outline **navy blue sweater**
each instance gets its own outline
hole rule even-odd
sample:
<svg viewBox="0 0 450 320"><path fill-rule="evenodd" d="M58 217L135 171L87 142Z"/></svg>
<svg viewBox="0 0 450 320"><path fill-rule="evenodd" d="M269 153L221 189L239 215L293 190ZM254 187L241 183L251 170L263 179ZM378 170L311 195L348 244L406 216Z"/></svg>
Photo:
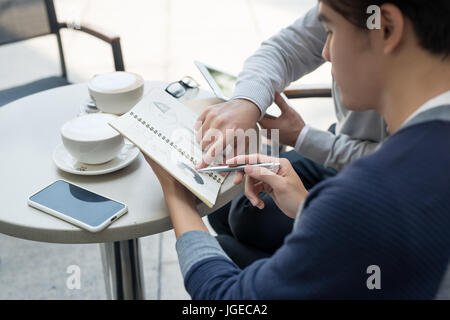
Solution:
<svg viewBox="0 0 450 320"><path fill-rule="evenodd" d="M373 299L431 299L436 296L449 263L450 247L450 122L437 120L418 124L402 129L386 141L378 151L349 165L336 177L325 181L313 188L305 201L298 223L283 245L271 258L259 260L243 270L224 257L209 257L194 264L189 270L185 278L185 287L194 299ZM380 267L381 289L368 290L367 281L372 273L368 274L367 268L373 265Z"/></svg>

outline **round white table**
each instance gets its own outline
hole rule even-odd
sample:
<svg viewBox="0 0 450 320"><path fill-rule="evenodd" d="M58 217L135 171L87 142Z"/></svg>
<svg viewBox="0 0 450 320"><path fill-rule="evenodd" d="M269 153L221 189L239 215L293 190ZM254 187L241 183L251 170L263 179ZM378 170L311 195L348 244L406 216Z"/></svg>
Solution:
<svg viewBox="0 0 450 320"><path fill-rule="evenodd" d="M144 299L142 268L138 238L166 231L172 227L159 182L141 154L127 167L112 173L96 176L84 176L67 173L57 168L52 159L53 150L61 143L60 128L64 123L79 114L81 104L89 98L87 84L76 84L48 90L20 99L0 108L0 145L2 150L0 160L0 193L2 201L2 208L0 216L0 232L15 237L37 241L57 243L100 243L108 297L115 299ZM101 232L91 233L28 206L27 202L28 196L58 179L63 179L89 189L127 204L129 209L126 214ZM216 205L211 209L201 203L198 208L201 214L205 215L223 206L242 191L242 185L233 186L231 174L223 183ZM190 91L181 99L202 101L212 97L212 93L204 90L195 89ZM165 88L167 82L145 82L145 90L155 86Z"/></svg>

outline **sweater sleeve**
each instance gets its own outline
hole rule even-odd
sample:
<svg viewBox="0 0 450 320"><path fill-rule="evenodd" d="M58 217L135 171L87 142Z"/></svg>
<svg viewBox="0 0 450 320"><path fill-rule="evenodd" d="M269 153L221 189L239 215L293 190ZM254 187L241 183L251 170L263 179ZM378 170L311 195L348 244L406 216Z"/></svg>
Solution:
<svg viewBox="0 0 450 320"><path fill-rule="evenodd" d="M357 186L351 187L352 192L346 195L347 190L329 184L325 184L311 193L303 207L302 214L294 231L285 239L285 243L271 258L259 260L242 270L230 261L219 255L198 261L190 268L185 277L185 287L194 299L317 299L352 297L376 297L376 292L369 291L366 286L367 275L366 270L368 266L380 261L370 259L370 252L378 251L377 242L373 243L374 237L370 228L363 225L370 222L366 202L372 202L362 195L361 189ZM357 192L356 200L351 201Z"/></svg>
<svg viewBox="0 0 450 320"><path fill-rule="evenodd" d="M325 62L322 56L322 50L326 40L326 33L323 27L317 19L318 11L318 6L315 6L303 17L297 20L290 26L282 30L274 36L263 42L260 48L251 56L245 61L243 70L239 75L233 95L232 99L242 98L247 99L253 102L261 109L261 118L267 109L273 102L275 92L282 92L290 83L311 72Z"/></svg>
<svg viewBox="0 0 450 320"><path fill-rule="evenodd" d="M296 151L307 158L324 166L333 168L339 171L352 162L362 157L373 153L381 144L377 142L352 138L348 135L340 133L336 135L328 131L316 129L317 128L308 127L303 136L298 138L295 148Z"/></svg>
<svg viewBox="0 0 450 320"><path fill-rule="evenodd" d="M371 111L359 113L351 112L351 119L346 120L354 126L362 126L366 129L365 137L368 132L376 132L371 139L380 139L376 141L371 140L367 137L362 139L352 136L355 135L354 129L348 132L349 128L346 128L347 134L339 130L334 134L328 131L317 129L309 126L300 133L295 146L296 151L307 158L324 166L333 168L339 171L357 159L372 153L380 147L383 139L388 135L386 125L381 117L378 113ZM346 109L342 104L342 100L340 92L334 79L332 85L334 103L337 111Z"/></svg>
<svg viewBox="0 0 450 320"><path fill-rule="evenodd" d="M210 234L205 231L191 231L184 233L177 239L176 248L179 259L180 267L183 277L185 277L189 269L198 261L211 257L221 257L227 260L231 260L222 249L216 239Z"/></svg>

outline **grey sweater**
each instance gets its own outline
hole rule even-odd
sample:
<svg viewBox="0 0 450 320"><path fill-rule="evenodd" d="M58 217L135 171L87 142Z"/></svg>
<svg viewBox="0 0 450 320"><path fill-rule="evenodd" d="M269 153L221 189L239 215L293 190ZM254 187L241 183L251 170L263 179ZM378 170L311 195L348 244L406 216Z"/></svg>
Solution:
<svg viewBox="0 0 450 320"><path fill-rule="evenodd" d="M317 19L318 11L318 6L314 6L304 17L297 20L291 25L269 39L263 42L260 48L250 57L245 61L243 70L239 75L235 90L232 99L242 98L250 100L258 106L262 115L273 102L275 92L281 92L292 82L313 71L325 62L322 52L327 36L323 27ZM340 170L354 160L370 153L388 136L387 128L380 114L375 111L356 112L348 110L342 105L340 93L333 80L333 96L337 121L336 134L310 127L296 146L296 151L308 158L325 166Z"/></svg>

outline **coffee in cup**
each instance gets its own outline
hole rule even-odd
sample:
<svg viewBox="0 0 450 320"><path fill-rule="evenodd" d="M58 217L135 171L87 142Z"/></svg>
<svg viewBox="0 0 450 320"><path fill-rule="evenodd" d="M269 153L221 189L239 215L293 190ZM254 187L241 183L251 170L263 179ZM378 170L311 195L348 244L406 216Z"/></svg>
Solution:
<svg viewBox="0 0 450 320"><path fill-rule="evenodd" d="M124 144L124 138L118 132L108 125L108 122L118 117L116 115L101 113L83 115L66 122L61 128L61 133L62 141L69 154L80 162L88 164L99 164L107 162L111 160L119 154Z"/></svg>
<svg viewBox="0 0 450 320"><path fill-rule="evenodd" d="M142 98L144 90L144 79L138 74L127 72L119 71L117 72L112 72L94 76L89 82L88 88L91 98L95 101L97 108L106 113L110 113L120 115L129 111Z"/></svg>

